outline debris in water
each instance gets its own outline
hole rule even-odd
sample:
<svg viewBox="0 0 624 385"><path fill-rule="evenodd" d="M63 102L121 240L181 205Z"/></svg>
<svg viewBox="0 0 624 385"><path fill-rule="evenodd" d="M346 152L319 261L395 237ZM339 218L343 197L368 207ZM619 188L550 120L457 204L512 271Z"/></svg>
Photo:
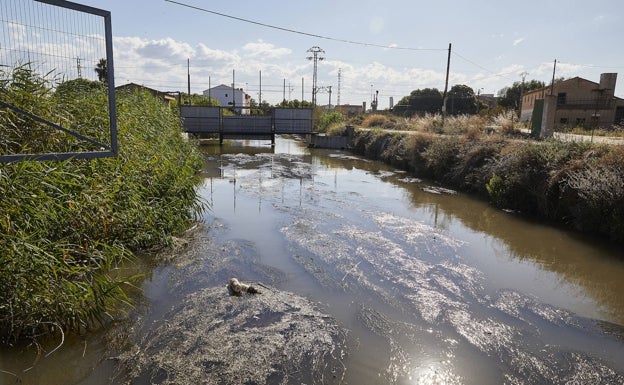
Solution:
<svg viewBox="0 0 624 385"><path fill-rule="evenodd" d="M262 294L253 286L242 283L236 278L231 278L228 283L227 287L231 294L238 296L242 295L243 293L256 294Z"/></svg>

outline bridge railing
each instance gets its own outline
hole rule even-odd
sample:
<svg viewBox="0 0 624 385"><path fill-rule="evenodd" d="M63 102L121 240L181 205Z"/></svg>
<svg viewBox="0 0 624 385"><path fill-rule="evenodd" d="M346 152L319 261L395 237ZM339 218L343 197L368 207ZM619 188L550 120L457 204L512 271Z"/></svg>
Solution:
<svg viewBox="0 0 624 385"><path fill-rule="evenodd" d="M266 114L251 114L229 115L224 114L224 110L230 110L226 107L180 106L180 112L184 130L189 133L208 133L252 135L265 134L304 134L312 132L312 109L274 108L268 110Z"/></svg>
<svg viewBox="0 0 624 385"><path fill-rule="evenodd" d="M275 133L283 133L300 134L311 133L313 129L312 123L313 119L313 110L309 108L302 109L286 108L274 108L274 121Z"/></svg>
<svg viewBox="0 0 624 385"><path fill-rule="evenodd" d="M184 130L189 133L218 133L221 129L221 115L222 117L221 109L217 107L189 106L183 105L180 108L180 113L183 123Z"/></svg>
<svg viewBox="0 0 624 385"><path fill-rule="evenodd" d="M235 116L225 116L222 121L224 133L233 133L252 134L259 133L264 134L273 132L272 124L273 120L273 116L255 115L237 115Z"/></svg>

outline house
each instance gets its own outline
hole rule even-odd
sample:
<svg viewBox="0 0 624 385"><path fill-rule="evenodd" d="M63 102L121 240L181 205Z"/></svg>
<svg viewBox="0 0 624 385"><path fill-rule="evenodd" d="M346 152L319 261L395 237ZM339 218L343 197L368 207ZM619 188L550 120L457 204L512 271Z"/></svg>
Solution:
<svg viewBox="0 0 624 385"><path fill-rule="evenodd" d="M223 84L203 91L203 96L209 96L219 101L220 105L223 106L234 107L235 111L239 114L247 115L250 114L250 104L251 96L245 93L242 88L234 88Z"/></svg>
<svg viewBox="0 0 624 385"><path fill-rule="evenodd" d="M357 105L341 104L343 105L339 105L335 106L335 110L339 111L345 115L350 116L357 115L362 113L365 111L365 107L362 105Z"/></svg>
<svg viewBox="0 0 624 385"><path fill-rule="evenodd" d="M130 92L134 93L135 92L140 95L141 92L148 92L168 105L177 98L169 93L163 92L141 85L134 83L129 83L114 88L117 91L126 92Z"/></svg>
<svg viewBox="0 0 624 385"><path fill-rule="evenodd" d="M477 99L482 105L486 105L487 107L491 109L497 106L497 99L494 94L477 94Z"/></svg>
<svg viewBox="0 0 624 385"><path fill-rule="evenodd" d="M558 82L551 86L523 93L520 118L523 122L531 121L536 103L539 107L544 100L552 95L554 107L554 128L582 126L587 127L610 127L616 124L622 124L624 120L624 99L614 96L617 73L602 73L600 77L600 84L578 77L573 78Z"/></svg>

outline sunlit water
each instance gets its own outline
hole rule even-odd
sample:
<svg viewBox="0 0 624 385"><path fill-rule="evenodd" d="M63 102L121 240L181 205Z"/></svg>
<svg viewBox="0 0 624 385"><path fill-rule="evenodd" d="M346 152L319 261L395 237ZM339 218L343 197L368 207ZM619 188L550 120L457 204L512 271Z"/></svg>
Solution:
<svg viewBox="0 0 624 385"><path fill-rule="evenodd" d="M344 368L335 377L299 378L295 372L279 378L287 383L410 384L615 384L624 382L624 266L620 250L574 234L531 223L466 196L414 178L398 170L339 151L309 150L294 140L279 139L274 149L259 141L229 146L207 145L202 196L212 205L203 226L180 255L152 269L143 285L146 307L139 307L139 321L130 329L127 345L147 349L168 322L198 325L197 315L208 310L188 299L221 293L229 275L291 294L303 308L306 300L315 306L306 317L325 315L333 320L327 327L341 328L346 336L340 361ZM27 383L74 384L102 384L125 380L106 345L113 338L105 332L73 340L23 374L34 356L24 353L2 352L0 369L16 373ZM0 383L12 383L14 376L0 376ZM220 383L237 383L222 378ZM150 383L145 378L134 383ZM183 311L175 307L183 302Z"/></svg>

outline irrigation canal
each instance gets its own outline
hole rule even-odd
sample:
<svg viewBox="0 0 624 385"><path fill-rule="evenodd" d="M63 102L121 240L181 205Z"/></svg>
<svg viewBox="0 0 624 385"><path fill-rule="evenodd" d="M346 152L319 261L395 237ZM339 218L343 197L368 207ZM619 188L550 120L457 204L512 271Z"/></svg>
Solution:
<svg viewBox="0 0 624 385"><path fill-rule="evenodd" d="M143 266L142 300L129 321L83 338L68 338L62 347L27 371L37 356L17 349L0 354L0 369L19 374L25 384L194 383L479 384L619 384L624 382L624 267L621 250L575 234L532 223L464 195L415 178L380 163L353 156L347 152L311 149L294 140L279 137L274 148L262 141L203 146L206 156L202 196L212 205L203 225L189 236L188 243L153 266ZM232 275L259 288L262 294L230 297L224 285ZM0 383L11 383L15 378L0 373Z"/></svg>

